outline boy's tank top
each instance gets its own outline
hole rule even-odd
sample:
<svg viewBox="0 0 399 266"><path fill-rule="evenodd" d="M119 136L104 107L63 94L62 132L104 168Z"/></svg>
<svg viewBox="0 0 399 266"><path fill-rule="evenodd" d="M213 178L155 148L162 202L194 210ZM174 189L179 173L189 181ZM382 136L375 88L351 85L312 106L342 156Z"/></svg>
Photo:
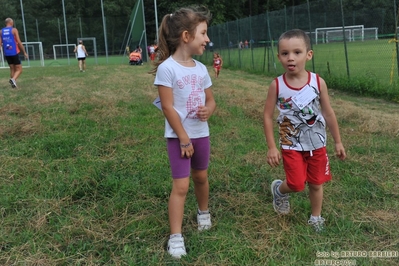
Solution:
<svg viewBox="0 0 399 266"><path fill-rule="evenodd" d="M325 120L321 113L320 102L320 85L319 76L314 73L308 72L308 81L306 85L301 88L292 88L286 83L284 74L276 78L277 98L277 107L279 114L277 121L279 125L280 145L282 149L288 149L302 151L311 151L326 146L326 137Z"/></svg>

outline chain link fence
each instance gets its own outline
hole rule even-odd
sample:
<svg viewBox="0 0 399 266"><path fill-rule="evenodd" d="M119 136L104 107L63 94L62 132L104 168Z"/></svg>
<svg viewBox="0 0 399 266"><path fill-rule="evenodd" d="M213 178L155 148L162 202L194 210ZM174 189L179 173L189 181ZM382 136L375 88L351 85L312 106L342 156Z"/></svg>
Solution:
<svg viewBox="0 0 399 266"><path fill-rule="evenodd" d="M121 63L123 59L128 61L127 56L122 56L126 54L127 47L132 52L139 44L143 51L147 51L144 30L141 29L137 37L133 38L131 31L133 22L126 17L105 17L105 24L106 30L104 34L104 22L102 17L85 18L66 16L65 21L63 17L43 17L35 18L30 16L28 11L25 16L25 29L22 18L18 17L14 18L15 27L18 29L20 37L29 55L29 62L23 59L23 65L35 66L39 65L43 50L43 56L46 61L45 65L59 64L63 65L71 63L65 59L75 59L74 49L80 39L84 40L84 44L89 55L89 60L97 60L97 56L105 63L105 55L114 56L113 61L108 63ZM0 58L3 65L5 65L4 58ZM147 54L148 53L142 53L146 60Z"/></svg>
<svg viewBox="0 0 399 266"><path fill-rule="evenodd" d="M398 44L396 40L397 16L397 9L396 0L388 4L392 7L355 10L351 11L339 4L334 6L332 1L321 0L302 5L289 7L260 15L228 22L208 28L208 34L213 44L199 59L208 65L212 64L213 51L222 55L224 67L278 75L284 71L278 62L276 45L279 37L283 32L294 28L298 28L306 31L312 40L313 58L308 64L307 68L311 71L324 75L353 79L358 78L372 79L387 85L396 85L398 77Z"/></svg>

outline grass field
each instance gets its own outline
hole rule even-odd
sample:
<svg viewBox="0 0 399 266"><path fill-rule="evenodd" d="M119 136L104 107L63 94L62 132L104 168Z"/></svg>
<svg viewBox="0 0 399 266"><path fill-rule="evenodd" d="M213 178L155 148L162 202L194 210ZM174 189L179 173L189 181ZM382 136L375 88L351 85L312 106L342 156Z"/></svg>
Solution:
<svg viewBox="0 0 399 266"><path fill-rule="evenodd" d="M372 79L386 86L392 82L396 85L398 78L398 73L395 42L389 43L389 39L383 39L379 40L374 40L347 42L348 70L346 62L344 42L339 42L324 44L313 45L314 55L314 61L308 61L308 69L325 76L329 75L341 77L347 77L348 71L351 78L363 78ZM273 49L262 47L251 49L244 49L240 50L236 48L219 50L224 60L224 67L229 68L245 70L251 70L255 72L276 74L280 74L284 71L277 59L277 51L274 44ZM204 62L212 62L212 52L207 52L201 57ZM392 80L390 74L393 73Z"/></svg>
<svg viewBox="0 0 399 266"><path fill-rule="evenodd" d="M178 261L171 259L165 250L169 229L167 214L167 203L171 187L170 172L163 135L164 121L162 113L151 103L158 93L152 85L153 77L147 73L149 66L107 65L93 65L90 61L86 73L79 72L76 63L70 66L25 68L18 82L20 89L12 90L8 83L8 69L0 69L0 265L299 265L315 265L316 259L327 259L359 265L393 266L399 264L399 189L398 180L399 134L398 105L380 100L350 96L336 90L330 89L331 101L340 123L342 138L349 157L343 163L333 156L331 136L328 148L334 180L326 185L323 215L326 219L326 232L317 235L307 224L310 208L306 191L291 196L292 212L281 218L273 210L269 187L274 178L284 178L282 167L271 169L266 162L266 147L262 126L263 104L271 78L223 68L219 79L214 80L213 90L218 107L210 122L211 137L210 192L210 205L214 227L210 231L199 233L196 228L196 201L191 187L186 203L183 231L189 255ZM371 251L393 251L393 253L380 253L381 257L372 257ZM344 251L362 251L353 254Z"/></svg>

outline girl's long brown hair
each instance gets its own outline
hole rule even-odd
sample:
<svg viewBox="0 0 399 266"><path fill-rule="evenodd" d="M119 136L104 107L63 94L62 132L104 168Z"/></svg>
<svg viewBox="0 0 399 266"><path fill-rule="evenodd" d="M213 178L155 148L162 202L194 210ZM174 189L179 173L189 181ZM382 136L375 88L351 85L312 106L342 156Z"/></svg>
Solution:
<svg viewBox="0 0 399 266"><path fill-rule="evenodd" d="M202 22L209 24L211 17L210 11L206 7L202 6L191 6L187 7L181 8L174 12L175 13L165 15L162 20L161 24L159 28L159 38L157 52L158 61L155 62L155 68L150 71L151 74L155 74L157 70L159 65L175 52L180 44L183 32L187 30L190 36L194 36L197 25Z"/></svg>

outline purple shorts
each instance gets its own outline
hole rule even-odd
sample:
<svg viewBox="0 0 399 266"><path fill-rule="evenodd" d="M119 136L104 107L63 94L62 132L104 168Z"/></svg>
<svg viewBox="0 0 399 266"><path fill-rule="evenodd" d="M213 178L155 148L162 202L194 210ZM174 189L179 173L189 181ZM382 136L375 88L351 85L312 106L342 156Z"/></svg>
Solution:
<svg viewBox="0 0 399 266"><path fill-rule="evenodd" d="M181 157L180 142L178 138L167 138L167 147L168 153L171 169L172 174L172 178L185 178L190 176L190 169L201 170L205 170L208 168L210 155L210 141L209 137L202 137L204 138L192 139L191 140L194 149L194 153L191 158Z"/></svg>

